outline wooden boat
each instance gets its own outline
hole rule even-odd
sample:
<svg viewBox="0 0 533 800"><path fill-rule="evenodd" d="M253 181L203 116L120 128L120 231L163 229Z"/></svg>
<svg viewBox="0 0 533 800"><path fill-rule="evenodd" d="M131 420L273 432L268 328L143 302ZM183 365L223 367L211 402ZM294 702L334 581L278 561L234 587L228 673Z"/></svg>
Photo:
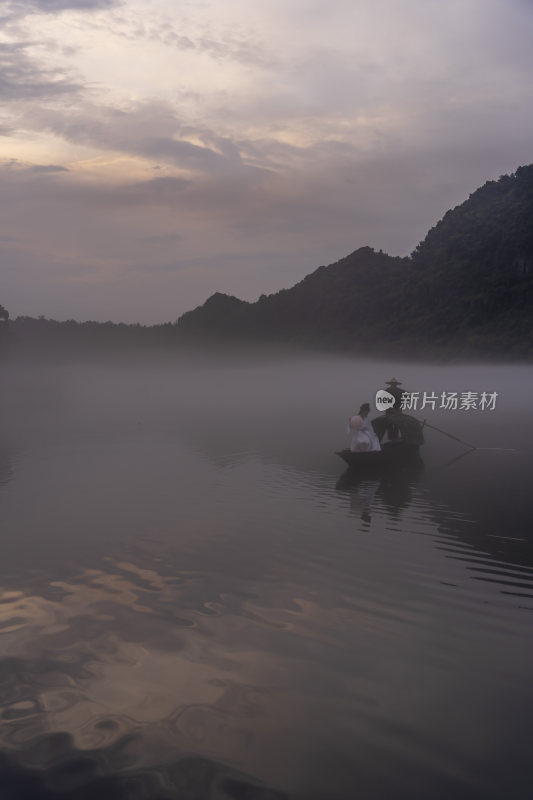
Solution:
<svg viewBox="0 0 533 800"><path fill-rule="evenodd" d="M385 470L392 470L423 467L423 463L419 453L420 446L424 444L423 425L415 418L398 410L390 409L388 412L372 420L374 430L381 442L381 451L361 451L353 452L348 449L336 452L351 468L370 473L379 473Z"/></svg>
<svg viewBox="0 0 533 800"><path fill-rule="evenodd" d="M352 468L365 472L380 472L384 470L392 470L421 465L423 464L419 451L419 446L410 444L403 441L383 443L381 451L355 452L345 449L336 453Z"/></svg>

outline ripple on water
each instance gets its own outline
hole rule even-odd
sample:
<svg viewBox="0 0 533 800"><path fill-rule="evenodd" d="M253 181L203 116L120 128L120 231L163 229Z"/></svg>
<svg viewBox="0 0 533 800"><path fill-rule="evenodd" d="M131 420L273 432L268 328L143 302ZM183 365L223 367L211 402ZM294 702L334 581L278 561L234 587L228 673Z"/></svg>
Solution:
<svg viewBox="0 0 533 800"><path fill-rule="evenodd" d="M198 797L280 797L264 787L221 766L221 761L283 785L295 769L308 770L311 751L326 752L328 736L336 753L350 748L359 775L365 775L364 752L401 772L407 762L415 764L419 772L466 785L477 763L486 763L483 718L500 746L498 696L507 695L517 718L517 697L531 698L527 683L531 661L525 646L533 623L503 591L530 591L533 572L524 565L514 565L469 540L476 528L471 519L442 505L436 510L426 494L411 484L396 495L368 482L338 490L332 482L318 492L315 477L267 464L270 480L255 490L254 502L268 500L268 513L258 522L258 509L251 503L229 519L224 501L217 506L223 518L221 533L210 520L208 533L193 543L158 543L156 560L147 546L138 557L133 548L73 574L34 577L24 589L6 591L0 599L0 636L9 657L0 661L0 712L3 724L2 741L11 764L26 770L50 792L64 793L107 784L117 797L177 797L193 785ZM233 472L248 468L246 460L229 464Z"/></svg>

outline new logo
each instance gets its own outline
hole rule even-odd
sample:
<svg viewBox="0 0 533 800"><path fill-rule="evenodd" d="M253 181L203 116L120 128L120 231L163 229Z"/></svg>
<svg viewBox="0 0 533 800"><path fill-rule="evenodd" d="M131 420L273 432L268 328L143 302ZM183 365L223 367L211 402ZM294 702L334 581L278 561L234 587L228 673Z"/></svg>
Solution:
<svg viewBox="0 0 533 800"><path fill-rule="evenodd" d="M377 410L382 412L392 408L395 402L395 397L390 393L382 389L377 391L375 398L375 405Z"/></svg>

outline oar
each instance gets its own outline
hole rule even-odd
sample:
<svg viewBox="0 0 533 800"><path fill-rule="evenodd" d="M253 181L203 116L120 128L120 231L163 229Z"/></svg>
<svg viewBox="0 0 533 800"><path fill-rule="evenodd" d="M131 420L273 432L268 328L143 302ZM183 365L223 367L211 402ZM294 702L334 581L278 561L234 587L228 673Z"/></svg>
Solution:
<svg viewBox="0 0 533 800"><path fill-rule="evenodd" d="M422 428L426 426L432 429L441 433L451 439L460 443L471 450L486 451L501 451L516 452L516 448L492 447L478 447L466 442L463 440L439 428L428 423L425 419L422 424Z"/></svg>
<svg viewBox="0 0 533 800"><path fill-rule="evenodd" d="M467 455L475 451L477 449L475 448L471 449L469 449L462 452L462 453L455 457L450 460L443 465L442 468L444 468L448 467L462 459Z"/></svg>
<svg viewBox="0 0 533 800"><path fill-rule="evenodd" d="M458 442L467 447L473 450L478 449L484 449L482 448L478 448L475 446L439 428L428 423L425 419L422 427L426 426L441 433L451 439Z"/></svg>
<svg viewBox="0 0 533 800"><path fill-rule="evenodd" d="M481 451L500 451L513 452L517 452L517 448L492 447L477 447L476 450Z"/></svg>

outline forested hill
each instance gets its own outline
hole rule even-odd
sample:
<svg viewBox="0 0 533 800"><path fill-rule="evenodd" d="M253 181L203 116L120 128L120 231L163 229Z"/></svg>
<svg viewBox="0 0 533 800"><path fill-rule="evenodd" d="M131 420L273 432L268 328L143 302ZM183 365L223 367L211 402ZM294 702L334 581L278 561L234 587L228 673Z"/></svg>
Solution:
<svg viewBox="0 0 533 800"><path fill-rule="evenodd" d="M235 339L270 339L355 349L360 348L418 350L425 348L448 351L533 354L533 165L518 168L515 174L487 183L472 194L463 204L448 212L419 245L409 258L394 258L365 246L329 267L321 267L291 288L249 303L216 293L202 306L183 315L178 321L178 332L188 340L205 340L215 336Z"/></svg>
<svg viewBox="0 0 533 800"><path fill-rule="evenodd" d="M147 327L136 325L67 322L21 317L8 322L9 314L0 305L0 353L71 354L114 352L146 353L195 345L221 348L229 344L255 348L260 343L291 344L342 350L381 353L471 355L533 357L533 165L519 168L516 173L485 184L432 228L409 258L396 258L364 246L332 265L320 267L294 286L250 303L221 293L214 294L204 305L182 315L176 323Z"/></svg>
<svg viewBox="0 0 533 800"><path fill-rule="evenodd" d="M238 338L242 336L286 342L331 345L335 346L350 341L367 341L370 337L381 339L386 336L390 317L397 304L397 292L403 281L408 260L376 252L368 247L364 247L328 267L322 266L293 287L268 296L262 296L256 303L246 303L223 294L215 294L202 306L183 315L178 321L178 332L192 339L198 336L208 337L215 333Z"/></svg>
<svg viewBox="0 0 533 800"><path fill-rule="evenodd" d="M452 210L432 229L411 256L411 272L416 281L410 294L409 316L414 330L427 325L433 339L446 339L454 330L459 338L464 335L473 341L474 336L493 338L497 334L502 344L521 346L532 349L533 311L533 165L517 169L515 174L489 182L472 194L466 202Z"/></svg>

